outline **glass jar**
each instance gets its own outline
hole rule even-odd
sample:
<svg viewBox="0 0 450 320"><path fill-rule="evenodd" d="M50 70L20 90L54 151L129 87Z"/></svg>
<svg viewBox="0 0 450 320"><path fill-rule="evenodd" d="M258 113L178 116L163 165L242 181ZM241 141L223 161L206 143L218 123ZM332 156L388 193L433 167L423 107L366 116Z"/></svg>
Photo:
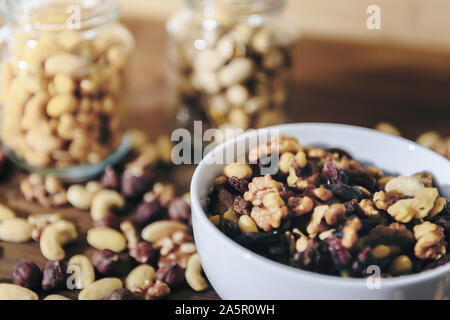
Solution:
<svg viewBox="0 0 450 320"><path fill-rule="evenodd" d="M236 129L260 128L280 123L284 120L284 111L290 78L291 48L292 39L280 30L281 24L277 18L285 0L187 0L188 7L169 21L167 25L169 35L168 50L168 108L175 119L177 127L193 128L193 121L200 120L205 124L203 128Z"/></svg>
<svg viewBox="0 0 450 320"><path fill-rule="evenodd" d="M134 46L132 34L118 22L118 0L4 0L3 5L3 15L6 23L1 32L1 64L0 95L1 101L0 138L10 152L10 158L22 167L45 174L51 173L64 178L80 178L84 175L91 176L126 153L127 145L124 133L127 126L126 83L125 77L129 56Z"/></svg>

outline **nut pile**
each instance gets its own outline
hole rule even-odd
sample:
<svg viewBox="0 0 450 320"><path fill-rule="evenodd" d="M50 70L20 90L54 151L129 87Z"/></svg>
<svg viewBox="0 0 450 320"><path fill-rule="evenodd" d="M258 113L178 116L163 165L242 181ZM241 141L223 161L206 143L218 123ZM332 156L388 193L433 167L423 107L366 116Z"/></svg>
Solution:
<svg viewBox="0 0 450 320"><path fill-rule="evenodd" d="M19 30L14 33L10 47L11 56L1 64L1 100L3 104L1 122L1 137L4 143L18 156L33 166L63 168L81 164L98 163L116 151L121 142L124 131L125 93L125 66L133 44L132 36L118 25L97 33L95 37L87 38L83 33L70 30L58 33L45 31L37 38L32 38L29 33Z"/></svg>
<svg viewBox="0 0 450 320"><path fill-rule="evenodd" d="M283 108L287 98L287 86L290 74L290 46L281 40L284 36L276 34L269 26L252 27L245 22L223 24L215 29L198 34L197 21L180 29L178 34L174 34L170 59L172 69L169 75L169 86L172 91L171 97L174 108L182 108L178 113L177 120L187 120L180 125L185 126L194 119L208 121L212 127L222 129L238 129L259 128L283 122ZM206 44L205 48L198 48L193 44L199 42L202 38Z"/></svg>
<svg viewBox="0 0 450 320"><path fill-rule="evenodd" d="M347 277L368 277L367 267L374 265L379 267L383 277L388 277L416 273L443 265L449 261L448 240L450 229L450 202L439 194L431 175L425 172L403 177L385 176L381 170L373 167L364 168L345 151L340 149L326 150L300 145L295 138L283 136L271 139L268 145L262 145L249 152L249 163L233 163L224 168L223 175L216 179L209 198L209 211L210 221L236 242L262 255L279 262L310 271ZM272 153L276 155L278 170L274 175L260 175L261 167L268 165L259 160Z"/></svg>
<svg viewBox="0 0 450 320"><path fill-rule="evenodd" d="M132 131L133 152L119 168L108 168L99 181L71 185L63 191L67 201L77 209L89 211L92 219L92 228L86 233L86 241L95 251L89 256L82 254L69 256L65 246L80 241L81 235L76 224L63 218L61 214L33 214L26 219L17 217L15 212L0 204L0 241L22 243L32 240L39 242L41 253L49 261L42 270L33 261L22 260L12 270L12 284L0 283L0 299L24 299L37 300L38 296L49 295L44 299L59 300L68 299L59 294L72 290L80 290L78 300L129 300L142 299L153 300L165 298L187 284L195 291L203 291L209 287L204 276L191 231L191 210L187 195L178 197L175 187L168 183L153 182L151 173L158 161L170 161L171 142L164 135L152 144L141 131ZM42 201L56 193L46 189L47 181L54 178L31 175L22 183L32 190L30 200L36 200L44 205L57 206L61 203ZM59 187L50 189L60 191L61 183L55 184Z"/></svg>

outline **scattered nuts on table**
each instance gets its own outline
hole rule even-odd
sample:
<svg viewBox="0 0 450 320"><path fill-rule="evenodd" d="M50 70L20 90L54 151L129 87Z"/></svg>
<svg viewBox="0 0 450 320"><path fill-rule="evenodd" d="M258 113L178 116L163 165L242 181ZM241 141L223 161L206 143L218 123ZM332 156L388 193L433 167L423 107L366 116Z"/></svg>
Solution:
<svg viewBox="0 0 450 320"><path fill-rule="evenodd" d="M42 233L45 228L51 224L61 219L61 218L60 214L56 213L51 213L53 214L38 214L30 215L27 220L30 224L34 226L33 230L32 231L32 239L37 242L39 242Z"/></svg>
<svg viewBox="0 0 450 320"><path fill-rule="evenodd" d="M232 239L245 247L273 260L299 268L331 275L362 278L368 276L366 270L371 265L379 265L383 277L397 276L424 271L447 263L449 216L449 200L439 196L439 191L430 174L425 172L403 177L387 177L378 169L371 167L365 168L342 149L324 149L301 146L295 138L280 136L251 150L248 155L249 165L232 164L226 167L222 174L214 183L209 196L208 213L210 221ZM261 159L273 153L279 156L279 172L271 175L260 176ZM186 280L195 290L202 288L202 277L190 283L188 273L190 260L195 261L197 278L200 272L195 254L190 256L186 266Z"/></svg>

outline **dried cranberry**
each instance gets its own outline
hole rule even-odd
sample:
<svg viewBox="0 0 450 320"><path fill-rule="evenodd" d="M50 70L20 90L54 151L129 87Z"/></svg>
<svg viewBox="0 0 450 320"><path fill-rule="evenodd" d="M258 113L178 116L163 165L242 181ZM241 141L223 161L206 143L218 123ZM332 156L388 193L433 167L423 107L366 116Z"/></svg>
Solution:
<svg viewBox="0 0 450 320"><path fill-rule="evenodd" d="M331 235L323 241L327 244L330 255L336 271L339 271L346 267L350 265L352 258L350 253L343 245L341 240L336 237L337 236Z"/></svg>
<svg viewBox="0 0 450 320"><path fill-rule="evenodd" d="M217 199L215 211L218 214L222 214L226 212L231 208L232 208L234 200L232 195L231 194L231 193L224 189L219 190L219 191L217 195Z"/></svg>
<svg viewBox="0 0 450 320"><path fill-rule="evenodd" d="M357 211L359 211L358 201L354 200L350 200L352 201L345 202L344 205L346 209L346 215L353 215L357 213Z"/></svg>
<svg viewBox="0 0 450 320"><path fill-rule="evenodd" d="M322 171L322 175L328 184L346 184L347 182L347 177L344 171L336 166L334 163L332 158L329 156L326 160L324 167Z"/></svg>
<svg viewBox="0 0 450 320"><path fill-rule="evenodd" d="M228 183L233 190L239 192L237 193L242 194L248 191L248 186L249 182L247 180L236 178L238 177L232 177L228 179Z"/></svg>

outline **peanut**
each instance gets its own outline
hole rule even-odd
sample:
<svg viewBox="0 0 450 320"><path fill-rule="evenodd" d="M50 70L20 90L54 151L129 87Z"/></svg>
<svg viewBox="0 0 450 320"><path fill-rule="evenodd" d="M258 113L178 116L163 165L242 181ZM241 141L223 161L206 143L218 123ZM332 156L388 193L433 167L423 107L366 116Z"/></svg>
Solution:
<svg viewBox="0 0 450 320"><path fill-rule="evenodd" d="M226 166L223 170L223 174L228 178L237 177L235 178L242 179L248 179L252 177L253 173L251 167L246 164L234 163Z"/></svg>

